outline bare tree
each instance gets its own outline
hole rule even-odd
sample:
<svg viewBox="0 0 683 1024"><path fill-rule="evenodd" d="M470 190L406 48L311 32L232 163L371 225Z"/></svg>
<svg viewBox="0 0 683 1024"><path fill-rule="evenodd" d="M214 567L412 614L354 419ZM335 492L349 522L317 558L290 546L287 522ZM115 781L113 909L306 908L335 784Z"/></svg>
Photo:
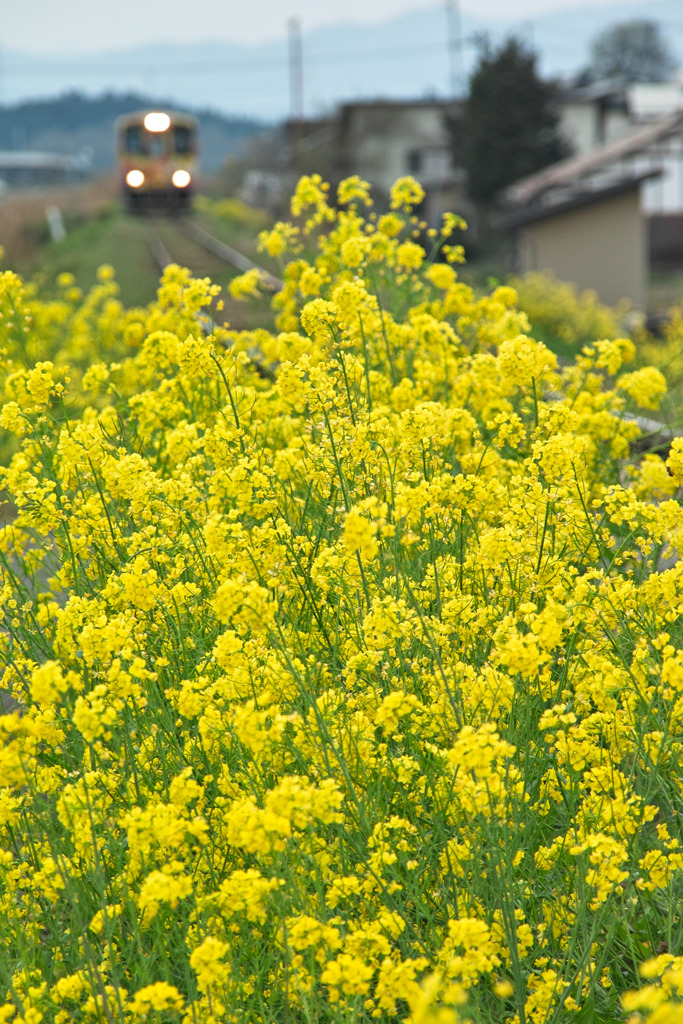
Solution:
<svg viewBox="0 0 683 1024"><path fill-rule="evenodd" d="M655 82L666 80L678 65L662 34L659 23L646 19L636 19L609 26L596 36L591 47L591 70L597 78L624 77L628 82L647 81Z"/></svg>

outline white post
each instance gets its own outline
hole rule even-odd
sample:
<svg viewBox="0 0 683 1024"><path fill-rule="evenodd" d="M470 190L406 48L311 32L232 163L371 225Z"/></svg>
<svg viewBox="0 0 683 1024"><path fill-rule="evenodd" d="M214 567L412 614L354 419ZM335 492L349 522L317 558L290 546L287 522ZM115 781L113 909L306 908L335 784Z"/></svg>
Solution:
<svg viewBox="0 0 683 1024"><path fill-rule="evenodd" d="M60 208L56 206L51 206L46 209L45 214L51 239L55 242L61 242L66 236L66 230L62 214Z"/></svg>

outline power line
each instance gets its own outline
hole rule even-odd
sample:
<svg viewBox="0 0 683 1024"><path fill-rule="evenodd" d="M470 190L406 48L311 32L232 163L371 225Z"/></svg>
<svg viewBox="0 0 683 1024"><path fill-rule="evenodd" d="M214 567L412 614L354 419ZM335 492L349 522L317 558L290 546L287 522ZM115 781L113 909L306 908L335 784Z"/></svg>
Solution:
<svg viewBox="0 0 683 1024"><path fill-rule="evenodd" d="M181 62L174 62L172 66L141 59L137 63L100 61L91 64L88 60L81 64L74 62L67 64L42 62L33 68L24 63L13 65L11 61L4 61L3 72L19 76L24 75L32 77L71 73L75 76L86 74L122 73L127 72L137 73L153 71L157 73L220 73L227 74L250 70L259 71L279 65L286 66L288 59L288 53L284 49L281 54L267 58L237 58L228 62L216 60ZM364 60L391 59L395 56L431 52L443 52L444 40L431 42L396 45L367 49L321 52L307 51L306 63L328 63L335 60ZM476 36L462 38L460 45L476 43Z"/></svg>

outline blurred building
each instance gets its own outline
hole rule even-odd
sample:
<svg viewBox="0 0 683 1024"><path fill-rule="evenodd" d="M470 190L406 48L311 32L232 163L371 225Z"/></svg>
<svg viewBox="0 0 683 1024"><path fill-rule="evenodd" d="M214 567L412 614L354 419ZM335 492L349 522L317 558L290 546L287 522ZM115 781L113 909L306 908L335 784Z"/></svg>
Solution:
<svg viewBox="0 0 683 1024"><path fill-rule="evenodd" d="M454 134L461 107L455 102L433 100L410 101L367 101L343 104L337 115L336 174L339 179L356 173L371 183L378 198L386 200L392 185L400 176L413 175L425 189L426 197L420 213L430 226L438 226L443 213L450 211L463 212L467 205L465 173L455 159Z"/></svg>
<svg viewBox="0 0 683 1024"><path fill-rule="evenodd" d="M654 163L661 171L660 176L646 185L642 192L643 209L646 217L673 215L683 215L683 135L678 120L683 111L683 71L670 81L658 83L636 83L628 85L619 80L607 80L565 90L561 95L559 105L561 130L576 156L596 154L600 163L627 162L641 170L651 168ZM614 158L607 147L613 142L616 146Z"/></svg>
<svg viewBox="0 0 683 1024"><path fill-rule="evenodd" d="M558 110L560 117L560 128L574 154L585 153L598 146L633 133L646 124L669 117L683 111L683 68L673 79L663 82L628 83L619 78L572 84L561 90L558 99Z"/></svg>
<svg viewBox="0 0 683 1024"><path fill-rule="evenodd" d="M399 101L382 100L345 103L330 118L311 120L290 120L285 127L286 141L283 156L283 174L295 179L301 173L319 172L334 185L344 178L356 174L371 183L375 200L380 207L388 203L389 191L396 179L406 175L413 175L425 189L426 197L419 214L431 226L438 226L443 213L450 211L467 212L465 173L456 161L454 139L460 112L459 103L432 99ZM288 194L291 181L282 190Z"/></svg>
<svg viewBox="0 0 683 1024"><path fill-rule="evenodd" d="M626 298L639 307L645 306L647 295L648 252L646 225L642 214L640 192L644 176L625 177L590 188L570 187L559 189L552 202L532 202L513 212L509 222L516 234L516 269L522 274L533 271L550 271L559 279L573 283L579 290L594 289L603 303L614 305Z"/></svg>
<svg viewBox="0 0 683 1024"><path fill-rule="evenodd" d="M0 180L6 188L61 184L80 180L91 171L90 160L83 154L75 156L57 153L30 151L0 151Z"/></svg>
<svg viewBox="0 0 683 1024"><path fill-rule="evenodd" d="M634 127L630 117L624 83L620 80L609 79L571 87L562 91L559 98L560 131L574 154L585 153L596 147L630 132Z"/></svg>
<svg viewBox="0 0 683 1024"><path fill-rule="evenodd" d="M649 268L683 264L683 90L679 111L651 115L611 138L515 183L506 192L510 226L514 227L518 271L547 270L581 288L593 287L603 301L613 303L624 297L640 306L645 305Z"/></svg>

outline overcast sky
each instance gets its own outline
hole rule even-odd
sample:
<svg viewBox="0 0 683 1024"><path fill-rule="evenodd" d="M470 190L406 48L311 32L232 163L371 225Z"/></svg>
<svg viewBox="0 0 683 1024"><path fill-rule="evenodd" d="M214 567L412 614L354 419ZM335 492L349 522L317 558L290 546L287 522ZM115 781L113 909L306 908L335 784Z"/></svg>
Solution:
<svg viewBox="0 0 683 1024"><path fill-rule="evenodd" d="M0 77L2 73L2 49L48 53L67 52L75 53L95 52L160 42L214 39L246 43L260 42L280 37L285 33L288 18L299 17L304 30L342 22L378 22L411 10L439 7L439 0L103 0L0 0ZM595 7L613 5L615 0L471 0L460 0L463 8L484 17L499 17L514 21L578 5ZM630 0L622 0L626 12Z"/></svg>

